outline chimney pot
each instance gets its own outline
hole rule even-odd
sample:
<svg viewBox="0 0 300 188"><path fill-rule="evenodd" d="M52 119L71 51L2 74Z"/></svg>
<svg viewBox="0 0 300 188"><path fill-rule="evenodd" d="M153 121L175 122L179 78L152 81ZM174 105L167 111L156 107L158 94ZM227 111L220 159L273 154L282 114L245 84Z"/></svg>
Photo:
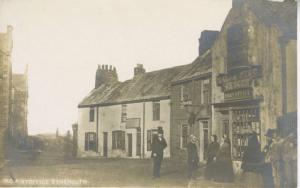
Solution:
<svg viewBox="0 0 300 188"><path fill-rule="evenodd" d="M135 68L134 69L134 76L140 75L146 72L144 68L143 69L143 64L137 64Z"/></svg>

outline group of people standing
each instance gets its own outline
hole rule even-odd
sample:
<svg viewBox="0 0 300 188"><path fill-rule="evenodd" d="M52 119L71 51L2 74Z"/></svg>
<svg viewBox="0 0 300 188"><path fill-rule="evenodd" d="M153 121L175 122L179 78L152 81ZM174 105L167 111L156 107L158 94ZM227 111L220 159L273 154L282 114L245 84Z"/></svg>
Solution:
<svg viewBox="0 0 300 188"><path fill-rule="evenodd" d="M251 187L256 188L261 187L292 188L297 186L297 149L296 142L297 144L296 134L292 133L284 139L279 137L275 130L268 130L266 135L267 139L267 144L261 152L261 146L258 139L258 135L254 132L248 133L248 144L244 151L241 164L242 173L240 179L241 183L246 187ZM204 171L204 177L209 180L217 182L226 183L233 182L235 178L233 168L233 164L231 154L231 143L228 136L224 135L221 139L220 144L218 143L218 139L216 135L212 135L211 142L208 146L206 167ZM188 157L188 177L192 179L194 171L197 169L199 159L197 153L196 140L196 136L190 135L190 142L187 147Z"/></svg>
<svg viewBox="0 0 300 188"><path fill-rule="evenodd" d="M231 156L231 147L229 138L225 134L221 140L220 145L217 140L217 136L213 135L211 138L212 140L208 147L207 164L204 174L205 178L211 180L221 182L233 182L234 178L233 168ZM197 139L194 135L190 135L190 141L187 146L187 153L188 175L189 178L195 178L195 172L198 168L199 159L198 155L197 146Z"/></svg>
<svg viewBox="0 0 300 188"><path fill-rule="evenodd" d="M279 137L275 130L268 130L266 136L267 140L267 144L262 151L257 133L253 132L248 133L248 144L245 148L241 163L242 174L240 179L245 187L259 187L292 188L297 186L297 142L296 133L292 133L284 139ZM226 183L233 182L235 178L231 153L231 143L228 135L224 135L221 139L219 144L217 135L212 135L210 144L208 146L206 159L207 161L204 173L204 177L209 180L217 182ZM163 157L163 150L168 146L163 136L163 132L159 131L157 135L153 140L152 147L153 169L153 177L156 178L160 177L160 168ZM187 160L188 178L194 178L198 168L199 160L197 148L198 139L194 135L190 135L190 140L187 145Z"/></svg>
<svg viewBox="0 0 300 188"><path fill-rule="evenodd" d="M209 180L212 180L218 182L233 182L234 180L233 166L231 156L231 143L227 135L224 135L221 139L220 145L218 142L218 139L216 135L212 135L211 138L212 142L208 145L207 160L207 164L204 173L204 177Z"/></svg>

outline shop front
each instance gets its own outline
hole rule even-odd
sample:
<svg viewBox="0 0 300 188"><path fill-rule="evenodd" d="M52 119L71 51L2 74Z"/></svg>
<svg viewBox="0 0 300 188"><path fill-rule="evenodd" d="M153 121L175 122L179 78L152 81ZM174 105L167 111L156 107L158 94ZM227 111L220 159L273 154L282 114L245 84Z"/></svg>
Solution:
<svg viewBox="0 0 300 188"><path fill-rule="evenodd" d="M248 144L248 137L249 133L253 133L257 135L260 142L263 136L262 132L261 121L261 104L262 98L253 95L255 89L257 80L261 77L261 71L259 66L251 66L249 67L244 67L236 69L232 71L227 74L222 74L217 77L217 82L218 86L222 88L222 92L224 93L224 101L214 104L214 116L216 123L216 128L215 132L218 136L220 138L225 135L229 137L231 141L231 146L232 156L233 160L237 161L241 161L243 156L244 151Z"/></svg>

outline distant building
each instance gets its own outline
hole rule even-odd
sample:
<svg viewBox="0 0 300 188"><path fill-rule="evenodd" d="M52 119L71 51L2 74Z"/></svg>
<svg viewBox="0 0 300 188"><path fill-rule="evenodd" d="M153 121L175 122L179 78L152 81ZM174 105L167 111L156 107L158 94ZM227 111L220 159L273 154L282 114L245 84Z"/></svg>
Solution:
<svg viewBox="0 0 300 188"><path fill-rule="evenodd" d="M12 136L12 130L16 130L19 135L27 136L27 99L28 95L27 80L27 74L23 75L12 75L12 67L11 56L13 45L12 36L12 32L13 28L9 25L7 28L7 33L0 33L0 96L0 153L0 158L3 158L5 153L4 148L5 144L4 141L7 136ZM15 138L19 139L22 138L17 136Z"/></svg>
<svg viewBox="0 0 300 188"><path fill-rule="evenodd" d="M11 54L12 52L12 27L8 25L6 33L0 33L0 92L0 127L0 163L4 156L4 151L6 132L9 125L10 120L11 106L10 99L11 101L12 76Z"/></svg>
<svg viewBox="0 0 300 188"><path fill-rule="evenodd" d="M9 129L10 127L10 134L16 141L25 139L28 135L27 121L28 109L28 80L27 71L23 74L13 74L12 79L12 98L11 102L12 108L11 119Z"/></svg>

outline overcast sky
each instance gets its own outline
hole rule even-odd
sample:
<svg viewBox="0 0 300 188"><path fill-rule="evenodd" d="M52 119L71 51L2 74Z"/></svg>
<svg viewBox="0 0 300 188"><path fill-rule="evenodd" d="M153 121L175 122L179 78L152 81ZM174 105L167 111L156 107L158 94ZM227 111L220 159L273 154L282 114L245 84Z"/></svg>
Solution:
<svg viewBox="0 0 300 188"><path fill-rule="evenodd" d="M71 129L71 124L77 121L77 105L88 93L93 88L96 69L98 64L107 64L116 66L120 81L130 79L133 75L133 68L138 63L142 63L148 72L154 70L190 63L197 57L198 39L202 30L220 30L220 29L231 6L231 0L79 0L0 0L0 32L6 32L6 26L11 24L14 28L13 33L13 40L14 44L12 58L14 72L24 72L26 64L29 64L29 115L28 126L30 134L55 132L58 127L61 133Z"/></svg>

